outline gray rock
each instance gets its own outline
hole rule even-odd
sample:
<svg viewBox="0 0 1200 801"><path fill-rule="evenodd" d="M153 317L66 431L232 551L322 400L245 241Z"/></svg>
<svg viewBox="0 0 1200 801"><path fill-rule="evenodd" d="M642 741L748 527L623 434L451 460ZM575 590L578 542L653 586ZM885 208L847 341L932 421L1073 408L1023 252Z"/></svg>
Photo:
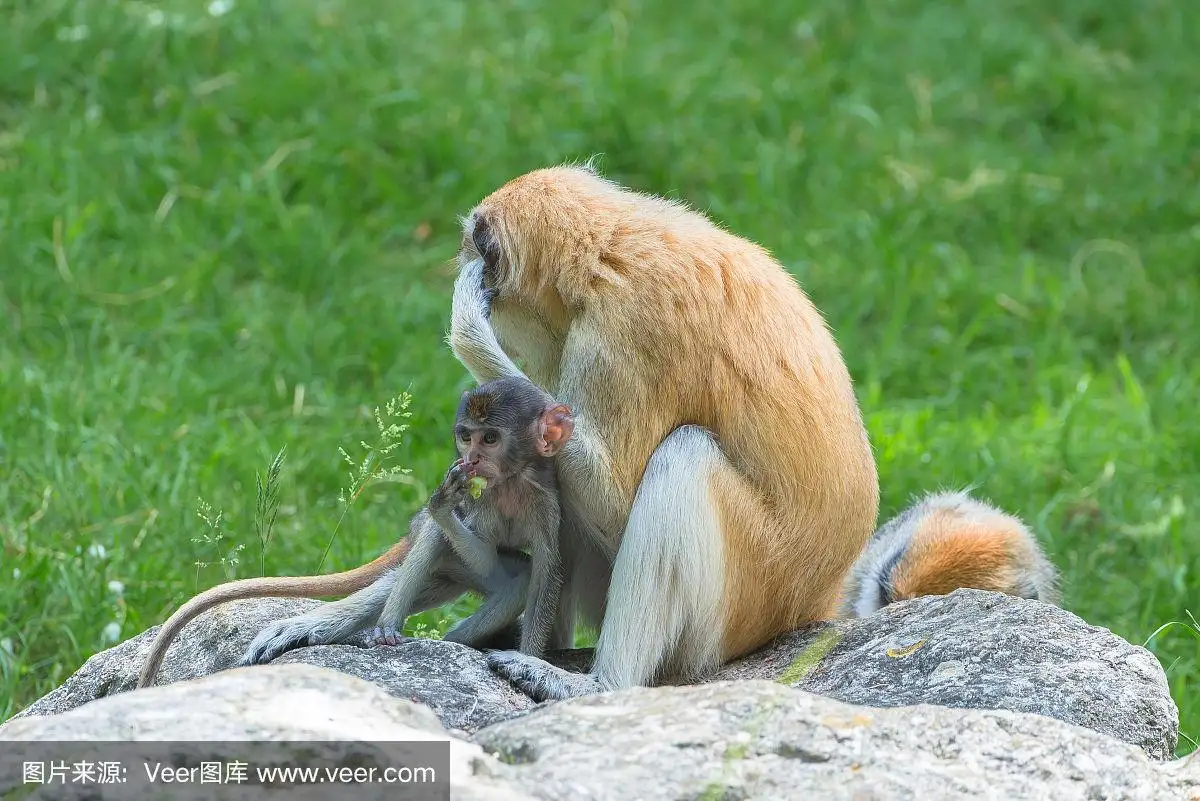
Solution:
<svg viewBox="0 0 1200 801"><path fill-rule="evenodd" d="M330 668L376 683L393 696L427 704L450 730L469 732L536 706L533 701L489 669L482 653L458 644L433 639L414 639L395 646L338 645L303 648L282 654L273 664L303 663ZM280 618L303 613L319 603L311 600L259 599L222 604L197 618L182 630L165 657L156 683L160 686L212 674L234 666L249 643L267 623ZM100 698L136 688L137 677L158 628L154 628L93 656L60 686L13 717L59 713Z"/></svg>
<svg viewBox="0 0 1200 801"><path fill-rule="evenodd" d="M375 683L392 695L428 705L446 728L457 733L467 733L534 707L532 700L490 670L481 652L455 643L429 639L412 639L392 647L382 646L366 649L343 645L309 647L285 653L273 661L272 665L300 663L331 668Z"/></svg>
<svg viewBox="0 0 1200 801"><path fill-rule="evenodd" d="M543 799L638 801L708 801L712 799L828 799L832 801L936 801L942 799L1003 799L1194 801L1200 797L1200 759L1156 764L1139 748L1089 730L1036 715L1000 711L960 710L925 705L881 710L858 707L765 681L748 680L687 687L640 688L562 702L483 729L471 738L503 764L487 768L494 777L516 783Z"/></svg>
<svg viewBox="0 0 1200 801"><path fill-rule="evenodd" d="M0 728L0 797L13 786L10 765L23 753L36 754L39 741L86 741L93 752L105 741L134 741L141 745L121 747L124 765L135 765L139 756L151 761L164 759L165 741L190 744L183 751L194 760L252 759L263 752L263 745L247 745L246 741L279 743L271 755L295 766L326 766L313 755L343 758L346 753L337 743L356 744L355 754L414 756L413 742L448 742L449 778L454 798L476 801L531 801L532 797L505 780L488 778L502 767L478 747L448 734L428 707L392 697L375 684L332 670L305 665L290 664L231 669L209 677L110 696L56 715L12 719ZM134 786L131 782L114 795L90 795L103 785L78 785L79 796L57 786L53 798L161 798L165 785ZM415 785L378 784L351 795L345 787L338 797L431 799L445 796L421 792ZM331 798L329 785L310 784L286 789L286 798ZM196 786L194 795L185 795L187 787L173 784L171 798L215 798L214 785Z"/></svg>
<svg viewBox="0 0 1200 801"><path fill-rule="evenodd" d="M165 684L208 675L233 665L259 630L272 620L303 613L319 603L311 600L266 598L235 602L218 606L191 622L181 631L164 658L157 683ZM61 685L14 716L44 715L62 712L103 697L135 688L139 672L159 627L155 626L140 634L92 656Z"/></svg>
<svg viewBox="0 0 1200 801"><path fill-rule="evenodd" d="M243 758L262 753L263 743L278 745L273 758L295 765L321 765L346 754L337 744L350 744L352 754L389 755L372 749L387 743L447 743L449 779L455 801L599 800L822 799L853 801L938 801L952 798L1163 801L1200 800L1200 759L1155 763L1136 747L1086 729L1029 714L923 706L883 709L858 707L766 681L721 682L693 687L642 688L562 702L480 730L470 743L447 733L429 708L393 697L375 684L332 670L295 663L228 670L210 677L106 697L61 714L12 720L0 727L0 795L21 787L11 766L46 741L81 741L91 756L104 741L120 740L124 759L163 759L172 743L191 742L185 751L193 760ZM417 787L381 784L357 788L354 798L436 798ZM329 785L309 784L285 788L287 799L330 798ZM120 799L160 797L162 785L118 786ZM96 785L52 794L54 798L116 798ZM213 798L213 786L172 787L172 798Z"/></svg>
<svg viewBox="0 0 1200 801"><path fill-rule="evenodd" d="M923 598L892 605L867 618L824 624L786 635L758 652L725 667L713 680L769 679L851 703L877 707L935 704L950 707L1030 712L1080 725L1142 747L1152 758L1167 759L1174 753L1178 735L1178 711L1170 696L1164 672L1153 654L1056 607L983 591L961 590L947 596ZM467 733L538 707L491 671L479 652L444 641L416 640L394 647L323 646L286 652L275 663L305 663L328 667L372 681L394 696L428 704L448 729ZM315 601L264 599L225 604L205 614L186 627L165 658L159 684L185 680L222 670L235 663L248 643L267 622L310 609ZM61 686L17 716L62 712L97 698L132 689L156 628L94 656ZM588 670L593 653L581 649L551 654L551 661L571 669Z"/></svg>
<svg viewBox="0 0 1200 801"><path fill-rule="evenodd" d="M770 679L847 702L880 708L925 704L974 709L999 709L1039 714L1101 732L1138 746L1154 759L1169 759L1176 750L1179 720L1163 668L1152 653L1053 605L977 590L958 590L949 595L923 598L891 605L866 618L824 624L784 636L766 648L725 667L713 680Z"/></svg>

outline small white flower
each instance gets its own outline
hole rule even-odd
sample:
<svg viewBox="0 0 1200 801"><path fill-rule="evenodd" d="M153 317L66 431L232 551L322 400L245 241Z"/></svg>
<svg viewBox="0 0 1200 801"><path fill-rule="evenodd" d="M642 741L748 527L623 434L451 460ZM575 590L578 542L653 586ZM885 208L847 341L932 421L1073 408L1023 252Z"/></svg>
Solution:
<svg viewBox="0 0 1200 801"><path fill-rule="evenodd" d="M233 8L234 4L233 0L213 0L209 4L207 8L209 14L214 17L222 16L227 13Z"/></svg>
<svg viewBox="0 0 1200 801"><path fill-rule="evenodd" d="M21 576L21 572L19 568L14 568L12 574L14 580L19 580Z"/></svg>
<svg viewBox="0 0 1200 801"><path fill-rule="evenodd" d="M107 585L109 591L114 594L119 596L123 594L124 585L121 581L113 579L109 581Z"/></svg>
<svg viewBox="0 0 1200 801"><path fill-rule="evenodd" d="M91 557L102 560L106 557L106 549L102 544L94 543L88 547L88 553Z"/></svg>
<svg viewBox="0 0 1200 801"><path fill-rule="evenodd" d="M116 643L120 637L121 631L121 627L119 623L114 621L107 624L102 631L102 637L105 642L112 643Z"/></svg>

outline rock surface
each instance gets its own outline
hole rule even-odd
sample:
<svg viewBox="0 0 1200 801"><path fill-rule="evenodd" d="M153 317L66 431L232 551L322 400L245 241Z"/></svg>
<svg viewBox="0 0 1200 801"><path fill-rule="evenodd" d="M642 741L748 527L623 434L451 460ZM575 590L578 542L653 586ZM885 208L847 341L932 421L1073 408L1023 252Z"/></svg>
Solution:
<svg viewBox="0 0 1200 801"><path fill-rule="evenodd" d="M305 612L320 603L312 600L267 598L229 603L214 608L185 626L167 653L160 668L158 683L164 684L208 675L233 665L259 630L272 620ZM159 627L155 626L91 657L61 685L13 717L59 713L100 698L135 688L139 672Z"/></svg>
<svg viewBox="0 0 1200 801"><path fill-rule="evenodd" d="M272 665L298 663L331 668L375 683L394 696L428 705L446 728L457 733L473 732L490 723L505 719L535 706L532 700L490 670L482 653L462 645L433 639L413 639L392 647L356 648L352 646L320 646L301 649L283 654Z"/></svg>
<svg viewBox="0 0 1200 801"><path fill-rule="evenodd" d="M249 740L278 742L289 764L325 764L313 756L314 742L448 741L449 775L455 801L609 800L614 801L711 801L715 799L828 799L850 801L935 801L952 798L1165 801L1200 800L1200 759L1155 763L1139 748L1083 728L1029 714L922 706L887 709L858 707L768 681L721 682L691 687L639 688L550 705L482 729L469 742L446 732L430 709L392 696L371 682L311 665L287 664L224 671L210 677L108 697L58 715L17 719L0 727L0 761L43 740L85 740L93 750L97 740L134 740L148 755L161 753L159 740L201 741L202 758L229 758L228 744ZM425 798L417 788L382 784L360 789L355 798ZM310 784L287 789L287 798L331 798L329 785ZM211 785L171 797L210 798ZM11 787L0 776L0 795Z"/></svg>
<svg viewBox="0 0 1200 801"><path fill-rule="evenodd" d="M1102 732L1142 748L1154 759L1169 759L1176 750L1179 719L1163 669L1152 653L1055 606L976 590L958 590L949 595L923 598L888 606L870 617L827 624L787 635L761 651L725 667L713 680L774 679L822 695L857 704L885 707L925 704L974 709L1000 709L1039 714Z"/></svg>
<svg viewBox="0 0 1200 801"><path fill-rule="evenodd" d="M891 605L867 618L824 623L785 635L759 651L726 666L709 681L760 679L774 680L824 696L865 706L892 707L926 704L969 709L993 709L1035 713L1101 732L1138 746L1156 760L1173 756L1178 740L1178 712L1161 665L1150 652L1055 606L966 588L946 596L928 597ZM552 661L568 669L589 670L592 653L587 649L556 653Z"/></svg>
<svg viewBox="0 0 1200 801"><path fill-rule="evenodd" d="M1155 759L1171 758L1178 739L1178 714L1161 667L1154 655L1061 609L1044 604L976 590L959 590L947 596L929 597L892 605L867 618L823 624L787 635L757 652L724 668L712 680L769 679L850 703L883 708L924 704L971 709L997 709L1035 713L1092 729L1138 746ZM330 668L374 682L394 697L426 703L452 732L469 733L537 707L533 702L491 671L478 651L438 640L411 640L394 647L326 646L298 649L280 657L275 664L305 663ZM160 685L209 674L232 665L255 634L270 620L303 612L318 602L265 599L224 604L187 625L163 662ZM132 689L156 628L92 657L74 676L18 716L59 713L98 698ZM552 662L586 671L592 652L583 649L552 654Z"/></svg>
<svg viewBox="0 0 1200 801"><path fill-rule="evenodd" d="M664 801L727 799L823 799L853 801L931 800L955 798L1160 801L1200 799L1200 759L1188 759L1166 764L1153 762L1141 749L1083 728L1029 714L926 706L886 709L862 708L765 681L738 681L687 687L641 688L559 703L484 729L472 738L505 764L494 775L530 788L541 798Z"/></svg>
<svg viewBox="0 0 1200 801"><path fill-rule="evenodd" d="M501 766L477 746L449 735L428 707L392 697L372 683L325 668L292 664L228 670L209 677L107 697L57 715L13 719L0 727L0 753L9 758L20 741L89 741L128 740L146 743L141 753L161 759L161 747L147 741L210 742L211 752L199 754L190 746L189 755L196 759L244 758L248 747L238 741L277 741L292 765L312 764L313 742L349 742L372 743L434 741L450 742L449 775L455 798L476 801L528 801L533 798L508 781L488 778ZM379 784L375 794L355 794L352 798L438 798L417 794L411 785L401 794L394 785ZM311 784L288 790L287 798L331 798L329 785ZM196 787L196 798L213 798L214 786ZM129 799L129 794L85 797ZM4 785L0 775L0 797L9 788ZM162 797L145 792L136 797ZM81 799L87 786L79 785ZM71 797L67 787L60 797Z"/></svg>
<svg viewBox="0 0 1200 801"><path fill-rule="evenodd" d="M453 643L429 639L409 640L396 647L352 645L307 647L283 654L273 664L307 664L330 668L371 681L396 697L429 705L448 729L469 732L535 706L534 702L490 670L481 652ZM219 606L190 622L181 632L162 663L157 682L161 686L216 673L234 665L256 634L270 621L305 612L319 603L311 600L262 599L236 602ZM60 686L13 717L62 713L93 700L135 689L138 673L159 627L155 627L92 657Z"/></svg>

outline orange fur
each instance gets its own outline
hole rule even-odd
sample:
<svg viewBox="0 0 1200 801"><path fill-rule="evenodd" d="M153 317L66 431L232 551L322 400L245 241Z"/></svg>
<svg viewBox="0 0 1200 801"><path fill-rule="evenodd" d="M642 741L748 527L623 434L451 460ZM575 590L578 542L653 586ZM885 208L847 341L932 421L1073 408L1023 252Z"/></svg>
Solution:
<svg viewBox="0 0 1200 801"><path fill-rule="evenodd" d="M598 389L588 395L586 412L611 451L613 494L593 504L614 553L648 459L664 437L683 423L710 428L738 474L720 473L713 481L726 552L722 656L726 659L745 653L781 633L832 614L842 579L873 530L879 502L876 467L846 366L825 321L791 275L762 247L732 234L680 204L627 190L580 167L555 167L522 174L486 197L468 217L462 259L479 257L469 233L471 221L482 216L501 245L493 317L502 344L519 339L518 351L546 369L535 381L556 382L562 358L588 358ZM522 336L535 321L541 336Z"/></svg>
<svg viewBox="0 0 1200 801"><path fill-rule="evenodd" d="M945 595L959 588L971 588L1013 594L1023 552L1026 548L1024 538L1016 523L996 514L982 519L970 519L943 508L924 519L914 533L910 547L892 574L892 583L897 601L928 595Z"/></svg>

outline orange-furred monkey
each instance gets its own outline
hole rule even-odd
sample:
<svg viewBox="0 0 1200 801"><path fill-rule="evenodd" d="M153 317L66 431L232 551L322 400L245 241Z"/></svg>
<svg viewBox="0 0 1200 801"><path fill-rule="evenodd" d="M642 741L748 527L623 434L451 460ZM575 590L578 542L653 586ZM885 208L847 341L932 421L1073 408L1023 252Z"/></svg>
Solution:
<svg viewBox="0 0 1200 801"><path fill-rule="evenodd" d="M845 364L824 320L790 275L762 248L723 230L684 205L624 189L584 167L564 166L522 174L487 197L465 217L449 339L453 352L479 382L524 374L574 412L574 431L556 456L561 508L559 534L564 583L548 647L569 647L576 618L601 626L592 673L573 674L519 651L492 651L488 663L538 701L675 679L692 680L790 630L838 614L867 614L893 600L971 586L1054 602L1054 571L1020 521L963 494L934 495L873 532L879 503L875 463ZM407 540L367 568L351 571L350 596L264 627L240 663L267 662L292 647L344 642L366 625L396 623L384 608L412 556ZM440 588L442 595L470 588L464 577Z"/></svg>
<svg viewBox="0 0 1200 801"><path fill-rule="evenodd" d="M488 654L492 667L539 701L652 683L668 675L693 679L789 630L836 615L843 579L873 531L879 502L876 468L847 367L821 315L795 281L764 248L732 234L679 203L630 191L583 167L565 166L532 171L500 187L466 215L449 341L456 356L479 382L521 372L510 356L522 359L529 377L575 411L575 434L558 456L567 576L555 643L567 646L574 613L601 627L592 674L576 675L511 650Z"/></svg>

